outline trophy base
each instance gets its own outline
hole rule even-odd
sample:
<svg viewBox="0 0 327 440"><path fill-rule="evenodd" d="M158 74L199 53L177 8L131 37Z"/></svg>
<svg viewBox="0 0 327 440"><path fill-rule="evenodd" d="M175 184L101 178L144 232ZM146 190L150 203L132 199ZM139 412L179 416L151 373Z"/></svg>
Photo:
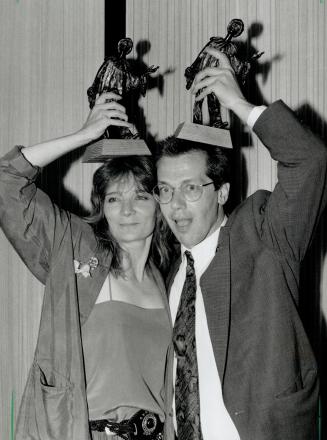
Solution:
<svg viewBox="0 0 327 440"><path fill-rule="evenodd" d="M109 139L105 138L97 141L89 145L86 149L81 162L93 163L100 162L104 162L109 159L115 157L119 156L140 155L151 155L151 153L143 139Z"/></svg>
<svg viewBox="0 0 327 440"><path fill-rule="evenodd" d="M212 145L224 148L233 148L229 129L224 129L207 126L202 125L188 122L182 122L177 128L174 134L176 138L194 142L204 143L205 144Z"/></svg>

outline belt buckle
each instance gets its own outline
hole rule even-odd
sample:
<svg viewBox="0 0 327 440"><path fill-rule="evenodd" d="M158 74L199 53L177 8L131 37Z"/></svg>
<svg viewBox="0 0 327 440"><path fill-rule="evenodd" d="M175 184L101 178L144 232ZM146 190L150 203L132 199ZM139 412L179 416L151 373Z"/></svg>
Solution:
<svg viewBox="0 0 327 440"><path fill-rule="evenodd" d="M107 425L105 428L105 432L108 437L110 437L118 434L114 433L116 432L111 431L109 427Z"/></svg>

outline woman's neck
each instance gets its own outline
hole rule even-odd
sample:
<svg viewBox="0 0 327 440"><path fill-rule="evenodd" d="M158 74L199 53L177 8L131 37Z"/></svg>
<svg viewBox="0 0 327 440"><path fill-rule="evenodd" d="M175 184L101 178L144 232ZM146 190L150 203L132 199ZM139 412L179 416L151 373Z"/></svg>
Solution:
<svg viewBox="0 0 327 440"><path fill-rule="evenodd" d="M134 278L138 281L142 281L144 276L146 263L147 262L152 239L151 235L144 240L130 243L125 243L121 246L123 250L122 261L122 266L123 272L126 277Z"/></svg>

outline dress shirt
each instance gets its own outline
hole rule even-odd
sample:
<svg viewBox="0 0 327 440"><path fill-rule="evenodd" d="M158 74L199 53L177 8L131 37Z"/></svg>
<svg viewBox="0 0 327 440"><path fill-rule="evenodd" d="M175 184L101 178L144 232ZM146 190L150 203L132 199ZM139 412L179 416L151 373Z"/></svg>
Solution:
<svg viewBox="0 0 327 440"><path fill-rule="evenodd" d="M261 106L257 106L253 108L248 117L247 121L247 125L252 129L256 121L264 110L268 107L265 106L263 105Z"/></svg>
<svg viewBox="0 0 327 440"><path fill-rule="evenodd" d="M200 407L201 428L204 440L239 440L239 435L226 409L223 401L221 385L210 337L201 289L199 282L201 277L211 262L216 252L220 228L219 228L208 237L190 250L194 260L194 265L197 283L196 298L196 342L199 379ZM185 247L181 245L182 262L174 280L171 290L170 297L170 305L173 323L175 320L178 306L186 275L186 267L187 263L185 255ZM175 357L174 362L174 384L175 382L177 361ZM227 220L226 216L221 226L225 225ZM176 421L174 417L175 428L176 430ZM175 413L175 401L174 403L174 415Z"/></svg>

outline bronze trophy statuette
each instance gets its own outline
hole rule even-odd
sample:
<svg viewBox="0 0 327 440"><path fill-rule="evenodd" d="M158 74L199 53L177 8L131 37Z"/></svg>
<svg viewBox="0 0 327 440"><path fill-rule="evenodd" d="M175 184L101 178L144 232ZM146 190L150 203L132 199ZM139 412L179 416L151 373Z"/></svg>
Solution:
<svg viewBox="0 0 327 440"><path fill-rule="evenodd" d="M212 37L208 43L203 48L191 66L187 67L185 71L186 83L186 90L190 88L197 73L208 67L216 67L220 64L216 58L204 52L207 47L217 49L227 55L237 78L240 83L244 84L247 76L251 67L251 62L261 56L263 52L256 54L248 60L244 60L238 52L238 46L230 40L241 35L244 29L244 24L242 20L238 19L232 19L228 25L227 30L227 35L225 38L217 37ZM203 125L203 119L202 108L204 100L196 101L193 108L193 123L185 122L179 125L175 133L176 137L182 139L228 148L232 148L232 143L229 130L227 129L228 123L222 120L220 109L220 103L215 95L212 93L207 96L207 103L209 118L209 125Z"/></svg>
<svg viewBox="0 0 327 440"><path fill-rule="evenodd" d="M106 92L113 92L120 95L123 99L119 102L126 107L126 111L129 118L129 122L134 123L133 107L137 107L136 102L140 95L145 96L146 92L149 75L157 70L159 66L158 67L150 66L145 72L137 72L126 57L131 51L133 47L133 41L129 38L123 38L118 43L118 56L107 57L99 69L92 85L87 91L90 108L94 106L97 96ZM129 155L151 155L151 154L145 142L140 136L136 129L132 131L125 127L118 127L110 126L99 140L87 146L86 150L83 157L83 162L102 162L114 156Z"/></svg>

